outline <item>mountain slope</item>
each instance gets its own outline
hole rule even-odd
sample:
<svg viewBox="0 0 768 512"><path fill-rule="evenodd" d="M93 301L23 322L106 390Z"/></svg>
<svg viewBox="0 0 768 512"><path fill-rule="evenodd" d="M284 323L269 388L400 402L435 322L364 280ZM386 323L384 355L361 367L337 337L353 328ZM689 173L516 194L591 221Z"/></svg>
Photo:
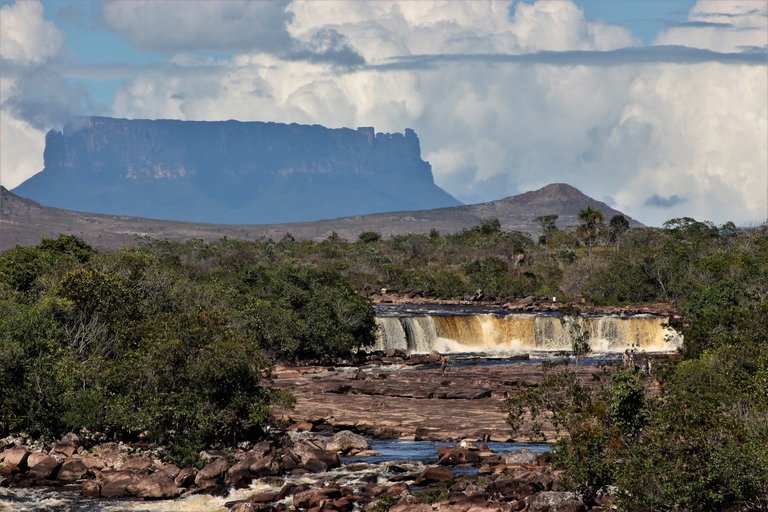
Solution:
<svg viewBox="0 0 768 512"><path fill-rule="evenodd" d="M406 129L404 134L375 133L373 128L335 129L314 125L227 121L215 122L164 120L133 120L86 116L63 128L63 132L51 131L47 134L43 170L14 189L14 193L50 206L97 213L200 222L242 224L306 221L368 213L461 205L459 201L434 184L430 164L421 158L419 139L413 130Z"/></svg>
<svg viewBox="0 0 768 512"><path fill-rule="evenodd" d="M427 233L434 228L444 234L457 232L477 225L486 220L498 218L504 228L523 231L535 237L540 229L534 218L542 215L557 214L559 226L577 225L577 211L589 205L602 211L607 221L613 216L621 213L565 184L553 184L538 190L486 203L429 210L384 213L302 223L259 225L223 225L166 221L124 216L112 216L76 212L48 207L20 197L0 187L0 250L5 250L17 245L34 245L43 237L54 237L61 233L74 234L94 245L113 248L128 244L136 244L148 237L180 241L196 238L212 241L225 236L236 239L280 238L287 232L300 239L323 240L334 231L343 238L354 240L362 231L373 230L388 236L409 233ZM642 227L640 223L625 215L633 227Z"/></svg>

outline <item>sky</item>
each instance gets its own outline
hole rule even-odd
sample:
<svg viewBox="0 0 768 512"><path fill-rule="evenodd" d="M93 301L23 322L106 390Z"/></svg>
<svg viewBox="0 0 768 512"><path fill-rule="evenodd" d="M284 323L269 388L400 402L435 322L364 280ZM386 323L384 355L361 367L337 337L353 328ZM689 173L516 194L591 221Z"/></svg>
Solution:
<svg viewBox="0 0 768 512"><path fill-rule="evenodd" d="M44 135L79 115L105 115L123 118L294 122L339 127L374 126L378 132L399 132L412 127L420 137L423 158L431 162L436 183L465 203L490 201L557 182L565 182L651 226L683 215L713 222L754 225L768 220L768 0L415 0L402 1L282 0L252 2L236 0L0 0L0 184L11 189L43 168Z"/></svg>

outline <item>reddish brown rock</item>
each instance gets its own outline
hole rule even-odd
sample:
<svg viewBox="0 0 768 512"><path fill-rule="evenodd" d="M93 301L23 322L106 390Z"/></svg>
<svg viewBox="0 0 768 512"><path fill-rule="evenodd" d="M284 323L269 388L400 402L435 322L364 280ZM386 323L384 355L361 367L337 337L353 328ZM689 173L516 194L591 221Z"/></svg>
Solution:
<svg viewBox="0 0 768 512"><path fill-rule="evenodd" d="M441 465L455 465L460 464L475 463L479 461L479 456L476 450L469 450L468 448L459 446L451 447L444 447L442 446L438 448L438 453L440 458L438 464Z"/></svg>
<svg viewBox="0 0 768 512"><path fill-rule="evenodd" d="M91 498L96 498L100 497L101 486L99 482L95 480L86 480L82 483L81 490L81 495Z"/></svg>
<svg viewBox="0 0 768 512"><path fill-rule="evenodd" d="M115 469L135 472L136 473L148 473L155 468L151 459L145 456L131 456L120 462L115 465Z"/></svg>
<svg viewBox="0 0 768 512"><path fill-rule="evenodd" d="M64 462L57 475L57 480L64 482L74 482L84 477L90 469L80 460L74 459L69 459Z"/></svg>
<svg viewBox="0 0 768 512"><path fill-rule="evenodd" d="M101 486L101 496L105 498L119 498L131 496L133 494L129 491L129 487L136 483L141 477L133 473L126 471L118 471L113 473L102 474L105 480Z"/></svg>
<svg viewBox="0 0 768 512"><path fill-rule="evenodd" d="M325 449L330 451L339 452L343 454L347 454L351 452L355 453L360 451L367 450L370 448L365 438L348 430L343 430L336 433L330 438L326 444Z"/></svg>
<svg viewBox="0 0 768 512"><path fill-rule="evenodd" d="M501 478L487 485L486 492L495 499L508 500L520 500L542 490L543 486L538 482L530 482L513 478Z"/></svg>
<svg viewBox="0 0 768 512"><path fill-rule="evenodd" d="M438 467L427 467L417 478L414 485L427 485L437 483L441 483L446 480L454 479L454 473L449 469Z"/></svg>
<svg viewBox="0 0 768 512"><path fill-rule="evenodd" d="M61 464L56 458L50 455L41 453L34 453L28 457L28 465L29 467L28 476L37 480L48 480L54 478Z"/></svg>
<svg viewBox="0 0 768 512"><path fill-rule="evenodd" d="M27 459L30 453L25 447L14 447L5 450L2 455L3 462L0 466L0 475L8 476L16 472L21 472L27 469L26 465Z"/></svg>
<svg viewBox="0 0 768 512"><path fill-rule="evenodd" d="M229 464L225 458L222 457L215 459L209 463L198 472L195 478L195 484L200 486L199 481L206 480L215 480L220 478L229 468Z"/></svg>
<svg viewBox="0 0 768 512"><path fill-rule="evenodd" d="M127 488L128 492L137 497L147 499L169 499L177 497L183 492L182 488L177 486L172 478L167 474L161 471L157 471L153 473L142 477L137 481L131 484Z"/></svg>
<svg viewBox="0 0 768 512"><path fill-rule="evenodd" d="M335 487L327 487L323 488L312 488L298 493L294 495L293 501L294 507L306 509L322 505L325 501L335 499L341 497L341 492L339 488Z"/></svg>
<svg viewBox="0 0 768 512"><path fill-rule="evenodd" d="M51 451L54 453L59 454L65 457L70 457L74 455L77 451L77 447L75 444L67 442L62 442L54 445Z"/></svg>
<svg viewBox="0 0 768 512"><path fill-rule="evenodd" d="M174 480L176 485L180 487L190 487L194 482L198 471L194 468L182 468Z"/></svg>

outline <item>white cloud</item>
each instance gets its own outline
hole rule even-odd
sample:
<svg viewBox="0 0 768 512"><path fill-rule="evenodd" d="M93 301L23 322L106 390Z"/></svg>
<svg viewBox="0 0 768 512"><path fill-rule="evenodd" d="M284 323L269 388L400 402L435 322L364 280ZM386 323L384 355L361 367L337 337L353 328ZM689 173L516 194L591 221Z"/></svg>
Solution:
<svg viewBox="0 0 768 512"><path fill-rule="evenodd" d="M104 5L104 19L109 26L126 37L137 47L148 51L167 52L179 52L204 49L225 50L258 48L276 50L290 42L285 28L289 15L285 12L286 0L252 2L244 0L233 0L208 2L188 0L162 1L152 0L113 0Z"/></svg>
<svg viewBox="0 0 768 512"><path fill-rule="evenodd" d="M45 20L43 6L38 0L28 0L0 6L0 57L5 61L0 84L0 170L0 184L11 188L43 169L43 154L45 130L39 123L42 113L39 107L44 103L51 105L47 97L51 94L60 96L65 91L56 89L56 83L50 83L50 74L43 81L37 80L39 67L59 54L63 46L64 37L51 22ZM40 91L42 85L48 91Z"/></svg>
<svg viewBox="0 0 768 512"><path fill-rule="evenodd" d="M43 62L59 52L63 44L63 36L53 24L43 18L43 7L39 0L27 0L0 7L0 57L12 61L26 64Z"/></svg>
<svg viewBox="0 0 768 512"><path fill-rule="evenodd" d="M765 219L768 172L768 79L763 66L712 62L692 64L666 62L607 66L477 62L467 59L397 70L367 67L341 72L330 64L288 61L262 53L242 53L214 72L170 76L160 73L139 77L118 94L114 107L120 116L260 120L319 123L329 126L374 126L381 131L398 131L413 126L421 138L423 154L432 162L436 182L460 199L471 202L495 199L555 182L569 182L594 197L613 197L616 207L654 226L671 217L685 215L716 221L750 222ZM384 63L401 56L449 53L524 53L539 51L609 51L637 43L624 28L586 21L581 10L570 2L517 3L510 16L507 2L320 2L291 3L289 31L294 41L307 41L319 31L330 29L341 35L371 64ZM708 1L692 9L691 20L708 19L703 32L668 30L658 38L664 44L680 44L717 51L736 51L744 42L754 46L756 38L724 43L708 31L731 29L710 24L721 15L745 28L764 18L726 4L726 15ZM678 201L657 200L678 195Z"/></svg>

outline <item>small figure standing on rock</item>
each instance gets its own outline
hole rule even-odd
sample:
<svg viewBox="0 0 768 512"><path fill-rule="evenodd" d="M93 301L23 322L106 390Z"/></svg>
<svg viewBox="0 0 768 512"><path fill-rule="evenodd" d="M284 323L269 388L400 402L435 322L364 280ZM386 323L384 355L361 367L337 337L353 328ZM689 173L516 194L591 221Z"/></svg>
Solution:
<svg viewBox="0 0 768 512"><path fill-rule="evenodd" d="M447 357L444 355L440 355L441 372L444 373L445 373L448 363Z"/></svg>

